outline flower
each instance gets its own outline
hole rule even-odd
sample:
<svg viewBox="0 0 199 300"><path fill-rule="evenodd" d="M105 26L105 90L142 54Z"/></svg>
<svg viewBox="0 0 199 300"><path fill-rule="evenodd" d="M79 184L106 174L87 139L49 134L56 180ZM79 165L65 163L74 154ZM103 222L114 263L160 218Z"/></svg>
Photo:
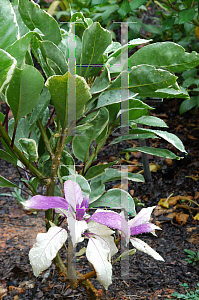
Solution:
<svg viewBox="0 0 199 300"><path fill-rule="evenodd" d="M161 256L144 242L131 236L146 232L152 232L156 229L160 229L159 227L149 222L152 211L155 207L147 208L143 208L132 220L126 221L122 216L115 212L99 209L90 217L86 212L89 206L89 196L83 197L81 189L78 183L72 180L69 180L64 183L64 190L65 198L53 196L53 197L37 195L22 203L26 209L54 209L59 213L63 214L67 219L68 227L72 241L73 246L82 241L86 236L89 240L86 250L86 255L88 260L93 266L96 272L98 281L107 289L112 282L112 270L111 257L116 254L118 250L114 242L113 232L110 228L117 229L125 236L126 242L130 241L135 248L148 254L158 260L164 260ZM38 276L41 272L49 267L56 254L66 240L68 236L67 232L51 222L51 227L47 233L39 233L36 240L36 243L30 251L29 256L30 260L35 276Z"/></svg>
<svg viewBox="0 0 199 300"><path fill-rule="evenodd" d="M90 217L86 212L89 205L89 196L83 197L81 189L77 182L72 180L69 180L64 183L64 188L65 200L64 198L52 196L53 197L37 195L28 200L23 203L25 209L56 209L56 211L62 214L67 218L68 226L74 247L76 243L83 241L84 237L82 237L83 232L89 240L86 251L87 258L94 267L97 274L97 278L106 290L112 282L112 271L111 258L118 250L114 242L114 239L112 235L114 232L109 227L117 229L121 229L121 223L122 217L117 213L110 211L104 211L99 209ZM63 233L61 229L53 224L53 230L50 228L48 232L38 234L37 242L30 251L29 256L30 260L35 276L37 276L44 270L50 266L51 262L56 255L55 253L59 250L67 238L66 234L63 242ZM54 238L51 232L56 232L56 241L62 234L62 241L61 246L57 247L55 252L55 244L52 252L51 240ZM124 220L127 229L123 231L127 241L129 238L128 223ZM43 262L39 263L40 256ZM47 241L44 244L43 240Z"/></svg>
<svg viewBox="0 0 199 300"><path fill-rule="evenodd" d="M154 232L155 229L160 230L161 230L161 228L149 222L151 217L151 214L153 210L156 206L152 206L154 207L142 208L141 210L134 218L128 221L128 225L130 229L130 233L132 236L137 235L143 233ZM130 241L134 247L138 250L148 254L152 256L154 259L164 261L164 259L153 249L147 244L141 240L137 238L130 238Z"/></svg>

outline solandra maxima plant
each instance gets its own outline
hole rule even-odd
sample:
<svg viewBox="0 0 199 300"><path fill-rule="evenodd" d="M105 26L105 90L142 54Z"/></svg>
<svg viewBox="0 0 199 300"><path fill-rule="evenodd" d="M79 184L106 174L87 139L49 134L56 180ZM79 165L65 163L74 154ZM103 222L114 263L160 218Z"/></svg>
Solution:
<svg viewBox="0 0 199 300"><path fill-rule="evenodd" d="M56 245L45 263L41 261L48 251L42 253L40 258L34 258L33 254L37 247L47 247L41 241L41 233L37 238L37 242L30 253L30 259L36 276L49 266L53 259L60 274L69 280L72 288L76 288L78 284L84 286L92 299L97 299L97 293L88 279L94 275L107 288L111 282L112 266L112 256L117 253L112 229L118 230L119 238L124 236L126 242L130 241L133 246L159 259L160 257L142 243L131 237L138 233L154 231L155 225L150 225L149 220L152 209L143 210L136 216L134 200L128 192L121 189L110 189L105 194L105 183L122 179L143 182L144 178L139 174L134 174L110 167L119 161L100 165L98 155L108 138L114 131L123 126L128 128L127 133L114 138L110 145L130 139L162 138L172 144L181 152L185 152L182 142L174 135L164 130L168 126L160 119L150 116L148 112L152 108L140 99L144 97L174 98L189 98L188 94L177 85L175 73L197 66L199 61L198 53L186 53L181 46L170 42L150 44L142 48L127 59L121 67L120 63L126 51L140 44L147 44L148 40L140 39L132 40L122 46L119 42L112 42L111 33L92 20L84 17L81 12L72 15L68 31L61 28L53 18L32 1L26 0L19 0L11 4L9 0L0 0L1 25L0 30L0 87L1 97L7 107L5 115L0 112L0 137L5 150L0 150L0 157L15 166L32 199L24 204L24 208L44 209L47 232L45 236ZM66 240L69 234L71 239L68 245L68 257L71 257L74 246L86 236L89 240L86 253L88 259L94 267L94 271L83 275L73 270L69 263L65 266L58 251ZM145 147L135 148L123 149L122 153L138 151L173 159L180 159L170 150ZM95 260L92 255L93 247L99 256L102 247L105 251L103 255L107 271L101 278ZM121 201L124 197L126 201L122 207L134 218L128 221L114 212L102 210L98 207L121 208ZM0 180L0 187L17 187L1 175ZM136 124L163 127L163 130L140 128ZM38 62L43 70L42 74L34 67L33 58ZM92 216L86 213L86 209L99 208ZM59 227L64 218L68 221L66 230ZM34 259L42 265L41 269L36 269ZM118 223L126 223L126 232ZM9 121L8 114L11 109L13 118ZM65 197L61 194L64 187ZM123 102L128 104L124 109ZM127 91L127 96L121 98ZM96 233L100 232L98 239ZM95 243L89 242L94 239ZM120 119L124 120L121 124Z"/></svg>

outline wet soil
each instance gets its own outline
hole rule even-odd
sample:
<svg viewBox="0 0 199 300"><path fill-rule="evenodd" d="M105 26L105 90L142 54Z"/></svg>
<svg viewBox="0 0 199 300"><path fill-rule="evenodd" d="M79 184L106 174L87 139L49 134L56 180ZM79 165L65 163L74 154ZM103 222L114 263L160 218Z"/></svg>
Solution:
<svg viewBox="0 0 199 300"><path fill-rule="evenodd" d="M150 234L144 234L138 237L146 242L164 258L165 262L159 262L147 255L138 251L129 260L129 274L122 279L121 274L120 262L116 263L113 268L113 283L106 292L96 279L91 280L99 292L100 299L143 299L147 300L166 299L172 299L171 293L184 291L180 285L186 282L192 291L199 281L199 263L194 266L186 261L187 256L184 249L188 249L197 252L199 248L199 232L198 221L194 219L198 211L199 203L199 145L198 141L199 135L199 124L198 113L194 119L192 110L181 116L178 111L181 100L166 100L162 103L154 103L157 109L152 112L154 116L161 117L169 127L169 132L174 133L182 140L188 154L183 160L175 161L149 156L149 163L153 165L152 182L141 183L129 182L128 189L132 196L138 198L147 207L157 205L151 221L163 229L157 232L157 237ZM45 232L44 212L39 212L35 215L24 211L14 197L0 196L0 299L8 300L27 299L89 299L83 287L72 290L67 282L62 282L59 278L54 264L36 280L29 263L28 252L33 245L38 232ZM136 173L143 170L141 158L139 153L132 153L129 157L121 156L121 165L129 165L129 171ZM134 140L106 148L100 157L112 155L107 159L101 161L109 161L117 157L116 153L122 149L135 146L139 143ZM18 174L12 165L1 160L0 169L0 174L15 183L19 184ZM182 196L189 200L184 201L178 199L175 204L170 204L168 209L157 204L162 198L166 199L171 194L175 196ZM147 146L153 146L169 149L179 155L183 155L172 146L161 140L151 139L147 142ZM91 265L87 270L88 263L83 255L77 263L77 268L82 274L92 269ZM11 192L6 188L0 188L0 193ZM66 253L62 248L61 254L65 261ZM117 186L120 182L118 181L107 187ZM137 207L137 212L142 208Z"/></svg>

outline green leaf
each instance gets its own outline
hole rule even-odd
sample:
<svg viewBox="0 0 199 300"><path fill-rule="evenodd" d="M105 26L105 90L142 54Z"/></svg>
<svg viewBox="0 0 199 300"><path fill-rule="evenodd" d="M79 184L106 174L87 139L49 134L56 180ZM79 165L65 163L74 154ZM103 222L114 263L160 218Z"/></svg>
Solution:
<svg viewBox="0 0 199 300"><path fill-rule="evenodd" d="M10 163L11 163L16 166L17 164L17 158L12 156L8 153L3 150L0 149L0 158Z"/></svg>
<svg viewBox="0 0 199 300"><path fill-rule="evenodd" d="M137 129L132 129L128 132L131 134L148 133L153 133L158 136L159 136L175 146L178 149L182 152L186 152L184 146L179 138L175 135L166 131L155 130L149 129L135 128Z"/></svg>
<svg viewBox="0 0 199 300"><path fill-rule="evenodd" d="M161 119L153 116L143 116L138 119L134 120L135 123L140 124L151 126L162 127L166 127L168 128L167 124Z"/></svg>
<svg viewBox="0 0 199 300"><path fill-rule="evenodd" d="M110 168L106 170L105 169L105 173L103 173L100 177L101 182L103 183L117 180L126 179L130 180L131 181L139 182L143 182L145 181L142 175L140 174L135 174L128 172L120 171L116 169Z"/></svg>
<svg viewBox="0 0 199 300"><path fill-rule="evenodd" d="M17 125L17 127L14 144L15 144L16 148L17 146L22 152L23 150L21 146L18 141L19 141L20 138L28 138L30 133L29 126L30 128L30 125L27 119L23 118L21 119L20 119ZM8 133L10 137L11 139L13 134L15 123L14 118L9 121L8 128ZM36 144L38 144L38 138L35 130L34 129L31 133L31 138L35 140Z"/></svg>
<svg viewBox="0 0 199 300"><path fill-rule="evenodd" d="M28 156L29 161L37 161L38 157L37 146L35 140L27 138L20 138L19 141L18 141L21 146L23 150L23 152L25 152Z"/></svg>
<svg viewBox="0 0 199 300"><path fill-rule="evenodd" d="M21 68L22 64L23 64L26 53L28 51L29 45L33 35L36 34L33 32L29 32L22 37L16 41L5 50L14 57L17 61L17 67L20 68Z"/></svg>
<svg viewBox="0 0 199 300"><path fill-rule="evenodd" d="M183 24L190 21L194 19L195 15L195 9L194 7L192 8L184 9L179 12L178 24Z"/></svg>
<svg viewBox="0 0 199 300"><path fill-rule="evenodd" d="M115 188L117 189L111 189L109 190L102 196L97 200L89 204L89 208L104 207L110 207L113 209L121 209L121 202L122 198L124 199L128 199L128 203L125 203L125 207L126 211L128 211L130 215L136 215L134 199L130 196L130 194L123 190L119 189Z"/></svg>
<svg viewBox="0 0 199 300"><path fill-rule="evenodd" d="M58 24L52 16L45 12L45 10L40 9L39 5L38 5L32 1L26 0L19 0L19 4L18 8L22 19L28 28L32 31L37 28L44 34L43 40L49 40L53 42L57 45L60 43L61 39L61 34L60 29Z"/></svg>
<svg viewBox="0 0 199 300"><path fill-rule="evenodd" d="M25 25L22 19L18 9L18 0L17 0L12 4L14 5L12 5L16 16L17 22L19 29L18 27L19 33L19 37L21 37L28 33L29 31L28 27Z"/></svg>
<svg viewBox="0 0 199 300"><path fill-rule="evenodd" d="M105 172L105 169L113 165L114 164L115 164L120 160L116 160L116 161L102 165L100 165L94 166L89 168L85 175L85 178L88 180L90 180L100 175Z"/></svg>
<svg viewBox="0 0 199 300"><path fill-rule="evenodd" d="M0 50L0 62L1 60L0 69L0 75L1 73L0 80L0 93L1 93L4 87L11 79L15 68L17 64L17 62L15 58L10 55L10 54L5 51L1 49Z"/></svg>
<svg viewBox="0 0 199 300"><path fill-rule="evenodd" d="M101 92L107 88L110 84L110 75L109 71L107 67L105 67L103 71L100 75L101 76L96 77L96 78L90 90L90 93L93 94Z"/></svg>
<svg viewBox="0 0 199 300"><path fill-rule="evenodd" d="M111 33L107 30L101 27L99 23L95 22L97 23L94 23L85 30L83 35L82 44L82 49L81 66L82 64L81 71L81 75L84 77L89 77L89 73L92 68L88 66L96 64L108 46L112 42Z"/></svg>
<svg viewBox="0 0 199 300"><path fill-rule="evenodd" d="M41 118L45 110L48 106L50 102L51 96L49 90L44 86L39 98L39 99L35 108L34 108L29 121L31 127L35 122L40 118Z"/></svg>
<svg viewBox="0 0 199 300"><path fill-rule="evenodd" d="M192 53L187 53L184 48L179 45L172 42L159 42L143 47L138 51L131 56L125 64L123 68L124 70L128 65L129 69L133 66L137 66L142 64L146 64L168 69L172 72L180 72L198 66L199 62L199 54L193 51Z"/></svg>
<svg viewBox="0 0 199 300"><path fill-rule="evenodd" d="M43 86L44 79L38 70L31 66L25 65L23 70L16 68L14 72L13 76L8 87L6 91L6 98L9 105L13 113L16 122L27 114L31 112L31 111L36 105L39 99L39 96Z"/></svg>
<svg viewBox="0 0 199 300"><path fill-rule="evenodd" d="M48 77L54 75L64 75L68 70L68 65L63 53L62 52L53 42L49 41L38 41L38 45L44 60L46 62L48 69L49 72L45 75ZM54 70L49 70L52 68ZM51 61L51 65L50 63Z"/></svg>
<svg viewBox="0 0 199 300"><path fill-rule="evenodd" d="M146 0L134 0L129 3L132 11L133 10L134 10L138 8L146 2L148 1Z"/></svg>
<svg viewBox="0 0 199 300"><path fill-rule="evenodd" d="M0 176L0 187L18 187L18 186L14 184L2 176Z"/></svg>
<svg viewBox="0 0 199 300"><path fill-rule="evenodd" d="M51 76L46 82L45 84L48 88L51 94L52 99L54 104L57 115L60 121L63 128L67 127L68 116L68 112L72 115L76 115L77 120L85 111L85 105L87 101L92 97L89 91L89 87L84 78L77 75L71 75L68 71L64 76L59 75ZM68 108L69 88L71 92L74 89L76 96L76 106Z"/></svg>
<svg viewBox="0 0 199 300"><path fill-rule="evenodd" d="M131 6L130 8L129 1L127 0L123 0L121 6L118 11L118 13L123 19L131 10Z"/></svg>
<svg viewBox="0 0 199 300"><path fill-rule="evenodd" d="M196 97L191 97L191 99L189 100L185 100L181 103L179 112L181 113L179 114L182 114L190 110L198 104L199 106L199 96L194 96Z"/></svg>
<svg viewBox="0 0 199 300"><path fill-rule="evenodd" d="M172 152L166 149L162 149L149 147L136 147L134 148L129 148L122 151L123 153L132 152L141 152L157 156L162 157L168 158L171 159L175 159L179 160L180 158L181 157L177 156Z"/></svg>
<svg viewBox="0 0 199 300"><path fill-rule="evenodd" d="M101 133L104 129L108 123L109 119L109 114L107 109L106 108L102 108L96 112L94 112L95 116L94 119L89 122L90 125L92 125L85 133L83 136L76 136L73 140L73 145L72 143L73 151L75 156L82 161L86 161L89 150L89 148L93 140L97 138ZM88 117L86 120L85 118L85 122L89 121ZM89 117L90 119L91 115L91 113Z"/></svg>
<svg viewBox="0 0 199 300"><path fill-rule="evenodd" d="M169 99L167 98L184 98L188 99L190 98L188 93L183 87L179 87L179 90L177 90L171 87L167 88L161 89L159 89L154 92L155 93L150 96L152 97L165 98Z"/></svg>
<svg viewBox="0 0 199 300"><path fill-rule="evenodd" d="M137 139L141 139L141 140L150 138L154 139L158 137L157 136L151 133L146 134L142 133L144 134L134 134L126 135L122 135L117 138L116 138L109 144L114 144L127 140Z"/></svg>
<svg viewBox="0 0 199 300"><path fill-rule="evenodd" d="M169 85L173 85L176 81L177 77L165 70L160 69L156 69L155 67L148 65L141 65L137 66L133 66L129 74L127 71L122 71L122 72L105 91L101 93L98 99L97 107L104 105L108 105L114 103L121 102L121 96L120 98L121 89L129 89L129 98L133 96L132 93L139 93L139 96L145 96L150 97L155 91L159 89L168 87ZM121 76L126 76L126 74L128 79L126 85L124 83L121 88Z"/></svg>
<svg viewBox="0 0 199 300"><path fill-rule="evenodd" d="M0 30L0 47L1 49L5 49L10 45L16 41L19 37L19 30L14 11L12 6L9 0L0 0L0 25L1 23Z"/></svg>

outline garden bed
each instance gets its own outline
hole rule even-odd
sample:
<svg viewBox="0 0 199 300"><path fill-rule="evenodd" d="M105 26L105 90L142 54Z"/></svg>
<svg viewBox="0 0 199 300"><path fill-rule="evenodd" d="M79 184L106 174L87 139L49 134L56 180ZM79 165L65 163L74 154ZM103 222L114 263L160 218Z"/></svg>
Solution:
<svg viewBox="0 0 199 300"><path fill-rule="evenodd" d="M199 245L199 234L198 221L193 219L197 212L198 207L192 203L190 210L181 207L171 206L167 209L160 206L154 210L152 222L161 227L163 231L157 231L157 238L150 234L143 234L142 238L164 258L166 262L159 262L147 255L137 251L135 255L129 258L129 277L122 279L120 275L120 262L115 264L113 270L113 283L106 292L96 279L91 280L98 289L101 299L143 299L147 300L166 299L172 299L171 293L184 291L180 285L186 282L192 291L199 281L199 267L198 263L194 266L186 261L187 255L183 249L187 249L197 252ZM54 264L36 280L29 262L28 253L34 242L38 232L45 232L44 212L38 212L38 214L26 213L13 197L1 196L0 201L0 231L1 235L0 248L0 299L47 299L89 299L83 288L72 291L67 282L62 282L58 277ZM153 112L154 116L162 117L169 127L169 131L176 134L184 143L186 150L189 154L182 160L172 161L149 156L149 162L154 164L158 167L157 171L152 173L152 183L141 183L129 182L129 190L133 197L138 197L146 207L157 205L160 199L168 197L172 192L174 196L191 196L193 201L198 203L199 193L199 159L198 132L199 126L198 113L194 119L191 111L181 116L179 114L179 108L180 100L165 100L164 103L156 104L157 108ZM0 174L15 183L19 183L18 175L13 166L1 159ZM142 170L140 154L130 154L128 160L132 161L132 173ZM178 154L173 146L169 146L161 140L154 140L150 139L147 146L166 147ZM180 213L188 215L188 219L182 226L178 217L168 218L168 213ZM116 145L116 149L107 147L104 155L114 155L125 146L121 143ZM78 266L80 272L85 273L87 261L84 256L79 258ZM184 202L178 201L177 205L188 205L192 202ZM129 147L133 147L136 141L129 141ZM11 191L6 188L1 188L1 193ZM121 164L126 164L124 155ZM121 182L113 182L115 186ZM134 165L138 164L133 172ZM63 259L66 254L63 250Z"/></svg>

